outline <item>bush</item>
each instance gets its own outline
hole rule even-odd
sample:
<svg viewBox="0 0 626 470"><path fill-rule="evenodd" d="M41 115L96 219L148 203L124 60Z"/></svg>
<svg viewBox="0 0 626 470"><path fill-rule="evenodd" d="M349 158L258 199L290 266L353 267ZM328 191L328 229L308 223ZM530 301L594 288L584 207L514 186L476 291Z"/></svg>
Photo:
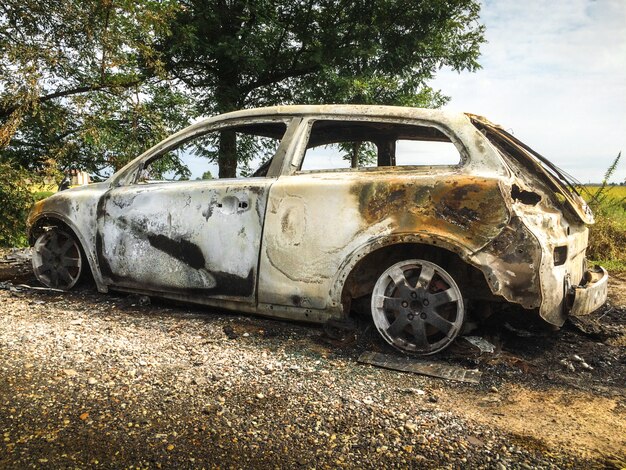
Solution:
<svg viewBox="0 0 626 470"><path fill-rule="evenodd" d="M14 167L8 163L0 162L0 199L1 203L0 216L0 246L25 246L27 242L26 233L26 217L33 203L33 197L30 191L30 184L29 175L26 171Z"/></svg>
<svg viewBox="0 0 626 470"><path fill-rule="evenodd" d="M617 156L607 170L600 186L591 188L587 187L579 187L583 195L594 212L596 223L589 228L589 241L586 255L589 259L604 265L614 271L626 271L626 199L621 188L609 184L609 180L617 168L621 157L621 151Z"/></svg>
<svg viewBox="0 0 626 470"><path fill-rule="evenodd" d="M587 252L587 257L592 260L608 260L626 262L626 231L622 223L616 219L603 215L602 212L598 212L596 223L590 227L589 238L589 242Z"/></svg>

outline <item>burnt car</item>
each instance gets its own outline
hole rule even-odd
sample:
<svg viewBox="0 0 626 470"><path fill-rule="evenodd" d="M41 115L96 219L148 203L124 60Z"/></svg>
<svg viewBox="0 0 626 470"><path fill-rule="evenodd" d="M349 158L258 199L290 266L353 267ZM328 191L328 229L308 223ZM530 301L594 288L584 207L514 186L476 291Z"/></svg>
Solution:
<svg viewBox="0 0 626 470"><path fill-rule="evenodd" d="M28 219L34 271L41 284L70 290L86 272L91 274L100 293L112 289L280 318L319 323L346 321L353 311L368 313L385 341L402 352L433 354L452 344L473 311L498 313L498 305L512 304L552 325L561 326L569 315L590 313L606 301L608 273L601 267L588 268L585 256L592 213L575 189L554 165L497 125L475 115L414 108L346 105L286 106L240 111L205 119L169 137L102 182L61 192L35 205ZM238 153L239 160L261 163L259 170L237 178L175 181L159 167L195 152L218 159L225 146Z"/></svg>

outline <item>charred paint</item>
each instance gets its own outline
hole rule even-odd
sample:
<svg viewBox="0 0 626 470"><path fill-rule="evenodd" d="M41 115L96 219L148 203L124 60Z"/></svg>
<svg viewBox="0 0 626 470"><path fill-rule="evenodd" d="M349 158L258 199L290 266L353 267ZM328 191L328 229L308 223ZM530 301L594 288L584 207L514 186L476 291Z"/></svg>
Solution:
<svg viewBox="0 0 626 470"><path fill-rule="evenodd" d="M109 263L107 258L103 252L103 248L102 237L99 231L96 235L95 246L102 275L107 277L111 279L114 279L112 270Z"/></svg>
<svg viewBox="0 0 626 470"><path fill-rule="evenodd" d="M298 225L303 223L302 210L300 207L288 207L285 211L281 218L281 229L283 233L288 239L293 241L292 245L297 246L300 244L298 235L303 230Z"/></svg>
<svg viewBox="0 0 626 470"><path fill-rule="evenodd" d="M302 306L303 302L303 298L302 297L297 295L293 295L291 298L291 301L293 305L298 307Z"/></svg>
<svg viewBox="0 0 626 470"><path fill-rule="evenodd" d="M134 198L118 198L112 197L114 198L110 198L111 203L115 205L120 209L125 209L129 207L133 204Z"/></svg>
<svg viewBox="0 0 626 470"><path fill-rule="evenodd" d="M493 240L487 250L502 261L509 264L521 263L530 265L538 261L537 255L533 256L533 253L536 248L536 243L528 232L522 228L518 221L511 224L519 229L515 229L510 226L503 231L500 236Z"/></svg>
<svg viewBox="0 0 626 470"><path fill-rule="evenodd" d="M408 231L429 232L464 239L463 243L478 248L497 235L508 220L508 211L496 180L463 176L453 176L445 180L425 179L419 182L409 180L387 179L354 187L353 191L358 197L360 212L367 224L371 225L390 218L397 226L397 231Z"/></svg>
<svg viewBox="0 0 626 470"><path fill-rule="evenodd" d="M199 246L189 241L182 239L171 239L164 235L141 232L136 224L131 226L128 221L122 220L134 235L147 240L152 247L184 263L194 270L204 270L215 282L215 286L207 288L193 288L183 289L187 294L191 294L242 297L249 297L254 293L255 281L254 269L250 270L247 276L243 277L220 271L210 271L205 269L206 259ZM113 281L128 286L133 286L137 283L131 279L116 275L112 270L104 254L100 261L102 272ZM168 285L154 284L147 283L140 286L145 289L167 290ZM96 239L96 245L99 253L102 253L102 239L99 233Z"/></svg>
<svg viewBox="0 0 626 470"><path fill-rule="evenodd" d="M457 209L445 204L442 204L436 207L436 211L437 215L447 222L465 229L469 228L472 222L477 222L480 218L478 212L467 207L461 207Z"/></svg>
<svg viewBox="0 0 626 470"><path fill-rule="evenodd" d="M192 288L183 290L186 294L238 297L248 297L253 295L256 281L254 272L251 268L246 278L229 273L217 271L210 271L210 275L215 279L216 283L215 287L209 288Z"/></svg>
<svg viewBox="0 0 626 470"><path fill-rule="evenodd" d="M450 223L470 231L473 223L480 221L482 214L489 214L489 207L480 202L480 198L484 195L484 187L474 183L459 186L458 181L454 181L451 188L447 185L437 189L437 193L444 193L435 206L435 210L438 216Z"/></svg>
<svg viewBox="0 0 626 470"><path fill-rule="evenodd" d="M497 283L496 290L507 299L517 302L527 308L536 308L541 302L541 289L537 272L541 262L541 249L539 243L524 225L519 217L513 217L509 225L481 252L488 257L483 262L497 273ZM495 282L495 278L490 278L491 283ZM482 254L477 255L482 258Z"/></svg>
<svg viewBox="0 0 626 470"><path fill-rule="evenodd" d="M205 222L209 220L213 214L214 210L214 205L216 204L216 200L212 199L208 204L206 210L202 211L202 215L205 219Z"/></svg>
<svg viewBox="0 0 626 470"><path fill-rule="evenodd" d="M161 234L146 234L146 237L151 246L186 264L194 269L200 269L204 267L206 263L201 249L196 244L184 239L173 239Z"/></svg>

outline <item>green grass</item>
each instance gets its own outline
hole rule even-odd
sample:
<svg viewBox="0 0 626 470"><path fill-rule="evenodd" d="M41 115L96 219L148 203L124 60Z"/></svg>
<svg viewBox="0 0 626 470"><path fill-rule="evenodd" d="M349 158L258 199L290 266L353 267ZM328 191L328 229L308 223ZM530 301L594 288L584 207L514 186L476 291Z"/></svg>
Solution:
<svg viewBox="0 0 626 470"><path fill-rule="evenodd" d="M601 186L583 186L579 191L586 201L590 203L596 214L600 216L607 216L612 218L617 222L622 224L626 229L626 186L608 186L601 190ZM602 192L600 196L594 200L594 196L600 191Z"/></svg>
<svg viewBox="0 0 626 470"><path fill-rule="evenodd" d="M46 198L56 193L56 191L35 191L32 194L35 202Z"/></svg>
<svg viewBox="0 0 626 470"><path fill-rule="evenodd" d="M589 266L591 267L595 265L599 265L606 269L611 274L619 273L621 274L626 273L626 262L619 260L608 260L601 259L597 260L589 260Z"/></svg>

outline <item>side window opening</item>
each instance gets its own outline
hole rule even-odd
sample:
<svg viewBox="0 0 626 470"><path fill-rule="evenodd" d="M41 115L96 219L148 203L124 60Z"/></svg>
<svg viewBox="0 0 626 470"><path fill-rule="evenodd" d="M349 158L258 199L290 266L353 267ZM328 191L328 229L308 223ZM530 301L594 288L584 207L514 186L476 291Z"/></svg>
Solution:
<svg viewBox="0 0 626 470"><path fill-rule="evenodd" d="M316 171L345 170L363 168L411 166L446 166L459 165L462 161L460 153L449 137L435 127L400 123L320 120L313 123L306 151L299 171Z"/></svg>
<svg viewBox="0 0 626 470"><path fill-rule="evenodd" d="M346 169L363 167L363 166L375 164L377 160L378 149L374 142L362 140L355 140L353 141L347 141L322 144L307 148L301 171L309 171L331 169Z"/></svg>
<svg viewBox="0 0 626 470"><path fill-rule="evenodd" d="M233 155L237 162L236 178L257 177L266 176L272 158L275 154L285 133L287 125L283 122L270 122L244 125L211 131L184 141L147 161L138 176L136 183L143 184L162 182L215 179L219 177L218 161L223 154Z"/></svg>
<svg viewBox="0 0 626 470"><path fill-rule="evenodd" d="M430 141L411 139L400 139L396 141L396 153L395 151L396 166L421 166L444 165L458 165L461 161L459 152L455 145L449 140L445 141Z"/></svg>

